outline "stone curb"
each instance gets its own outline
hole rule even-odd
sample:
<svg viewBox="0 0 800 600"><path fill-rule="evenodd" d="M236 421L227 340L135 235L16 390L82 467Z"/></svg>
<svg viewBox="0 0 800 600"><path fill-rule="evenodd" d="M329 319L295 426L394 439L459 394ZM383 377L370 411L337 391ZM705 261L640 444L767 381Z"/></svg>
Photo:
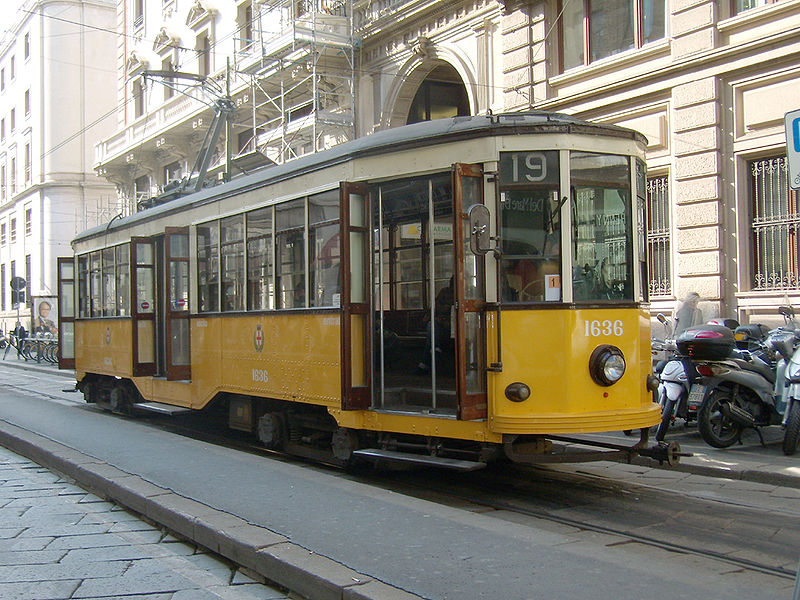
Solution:
<svg viewBox="0 0 800 600"><path fill-rule="evenodd" d="M674 466L658 465L648 459L640 457L632 459L631 464L653 469L680 472L708 477L729 479L776 486L800 489L800 471L795 475L768 468L767 470L755 468L758 464L750 463L738 464L733 467L731 462L725 465L717 464L701 464L702 455L698 454L693 458L682 458L679 464Z"/></svg>
<svg viewBox="0 0 800 600"><path fill-rule="evenodd" d="M686 464L682 461L677 467L673 467L674 470L703 476L718 478L723 478L791 488L800 489L800 477L772 471L766 471L749 468L739 469L705 465L690 464Z"/></svg>
<svg viewBox="0 0 800 600"><path fill-rule="evenodd" d="M168 490L59 443L4 421L0 420L0 444L13 451L47 468L63 474L95 494L118 503L179 535L263 576L269 581L276 583L309 600L422 600L420 597L357 572L340 563L291 542L282 535Z"/></svg>

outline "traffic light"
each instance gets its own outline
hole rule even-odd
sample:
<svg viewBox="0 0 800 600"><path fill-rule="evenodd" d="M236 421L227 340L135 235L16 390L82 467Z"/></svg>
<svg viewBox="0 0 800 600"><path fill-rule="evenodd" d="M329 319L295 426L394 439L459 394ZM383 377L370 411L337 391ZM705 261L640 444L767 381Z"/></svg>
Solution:
<svg viewBox="0 0 800 600"><path fill-rule="evenodd" d="M18 276L11 277L10 285L12 290L11 298L12 306L17 306L26 302L26 289L27 283L25 279Z"/></svg>

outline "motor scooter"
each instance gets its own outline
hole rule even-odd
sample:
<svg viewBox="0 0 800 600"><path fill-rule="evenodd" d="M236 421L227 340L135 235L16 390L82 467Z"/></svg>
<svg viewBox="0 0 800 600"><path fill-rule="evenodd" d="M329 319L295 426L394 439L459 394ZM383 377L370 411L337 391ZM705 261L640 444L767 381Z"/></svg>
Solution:
<svg viewBox="0 0 800 600"><path fill-rule="evenodd" d="M703 398L697 413L698 429L704 441L713 447L722 448L728 447L739 441L743 430L749 427L755 429L763 443L760 428L784 423L788 397L785 375L789 361L798 347L793 311L788 307L782 307L778 310L785 320L784 326L771 330L761 344L761 351L747 353L749 361L734 354L734 337L728 328L716 326L704 326L687 330L677 340L678 349L692 358L699 374L703 376L701 382Z"/></svg>
<svg viewBox="0 0 800 600"><path fill-rule="evenodd" d="M794 350L786 365L783 379L786 402L786 408L784 412L783 425L785 429L782 450L785 455L793 455L800 445L800 339L800 330L795 329Z"/></svg>
<svg viewBox="0 0 800 600"><path fill-rule="evenodd" d="M693 363L690 358L679 353L674 339L674 335L671 323L663 314L659 313L656 318L665 326L665 339L659 344L659 348L668 353L668 358L659 362L653 370L660 381L656 392L656 400L661 406L662 418L656 429L655 436L656 441L663 441L670 426L677 418L683 418L687 424L696 418L696 411L689 411L689 399L692 394L692 390L700 379Z"/></svg>

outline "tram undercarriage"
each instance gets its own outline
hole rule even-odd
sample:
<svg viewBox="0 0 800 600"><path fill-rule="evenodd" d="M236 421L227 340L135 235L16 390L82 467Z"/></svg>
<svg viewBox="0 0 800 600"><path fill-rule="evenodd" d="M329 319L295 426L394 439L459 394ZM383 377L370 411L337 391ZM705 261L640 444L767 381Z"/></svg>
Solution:
<svg viewBox="0 0 800 600"><path fill-rule="evenodd" d="M463 471L477 470L504 458L517 463L535 465L586 462L607 460L631 462L637 455L675 466L684 454L676 442L649 444L649 428L640 428L640 440L632 446L605 442L594 439L552 435L503 435L502 444L340 427L323 406L300 404L233 394L223 394L202 412L226 415L228 428L252 434L268 449L343 467L363 463L371 463L380 466L416 465ZM87 375L77 385L87 403L94 403L102 409L126 416L134 416L138 413L156 413L169 416L195 411L144 400L132 381L105 376Z"/></svg>

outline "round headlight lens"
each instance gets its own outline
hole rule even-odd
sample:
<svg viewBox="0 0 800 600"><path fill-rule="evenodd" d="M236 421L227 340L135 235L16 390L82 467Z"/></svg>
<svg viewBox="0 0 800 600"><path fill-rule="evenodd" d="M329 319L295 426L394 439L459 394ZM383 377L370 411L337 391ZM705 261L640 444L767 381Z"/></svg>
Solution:
<svg viewBox="0 0 800 600"><path fill-rule="evenodd" d="M604 375L607 380L614 382L618 381L622 376L624 374L626 365L624 358L620 355L610 355L605 361L603 367Z"/></svg>
<svg viewBox="0 0 800 600"><path fill-rule="evenodd" d="M514 402L522 402L526 400L530 397L531 392L530 388L525 383L516 382L515 383L509 384L505 390L505 394L508 399Z"/></svg>
<svg viewBox="0 0 800 600"><path fill-rule="evenodd" d="M596 348L590 357L589 366L590 373L594 381L600 385L607 386L612 385L621 379L625 372L626 364L624 356L621 350L615 346L611 345L601 345Z"/></svg>

